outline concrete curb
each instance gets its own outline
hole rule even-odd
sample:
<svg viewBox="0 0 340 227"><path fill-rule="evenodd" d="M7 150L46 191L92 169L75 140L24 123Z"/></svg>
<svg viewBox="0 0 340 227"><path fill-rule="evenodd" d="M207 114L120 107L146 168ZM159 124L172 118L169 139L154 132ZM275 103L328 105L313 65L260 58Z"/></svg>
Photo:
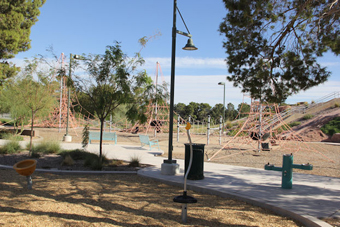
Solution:
<svg viewBox="0 0 340 227"><path fill-rule="evenodd" d="M137 171L139 170L133 171L88 171L70 170L66 170L48 169L36 169L35 172L49 173L58 174L137 174ZM14 170L12 166L0 165L0 168L6 169L10 169Z"/></svg>

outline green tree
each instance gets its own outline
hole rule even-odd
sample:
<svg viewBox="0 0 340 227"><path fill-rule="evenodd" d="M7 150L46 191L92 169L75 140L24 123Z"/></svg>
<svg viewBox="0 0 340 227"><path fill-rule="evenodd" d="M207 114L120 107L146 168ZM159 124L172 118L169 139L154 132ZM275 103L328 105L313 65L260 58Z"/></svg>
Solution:
<svg viewBox="0 0 340 227"><path fill-rule="evenodd" d="M12 78L10 82L5 84L1 97L1 104L5 109L9 109L12 117L23 120L31 119L30 151L32 151L32 141L33 137L34 121L37 117L45 116L57 105L57 97L55 93L59 85L49 77L49 73L42 69L39 69L40 60L35 58L31 61L27 61L27 64L23 71L21 76Z"/></svg>
<svg viewBox="0 0 340 227"><path fill-rule="evenodd" d="M223 116L223 111L224 107L223 104L219 103L220 104L216 104L211 110L210 114L212 121L217 122L220 118L220 116Z"/></svg>
<svg viewBox="0 0 340 227"><path fill-rule="evenodd" d="M155 94L155 88L150 77L148 77L145 71L136 72L136 67L141 65L145 62L138 53L133 59L129 58L122 52L120 44L117 42L112 46L108 46L104 55L91 55L85 56L85 64L89 75L87 79L84 75L76 76L74 85L78 94L81 93L86 96L89 103L87 103L88 111L99 118L101 131L100 140L100 162L102 159L102 137L104 122L110 114L114 114L116 109L121 105L127 104L128 109L126 116L131 120L137 120L141 122L146 122L145 109L152 102L162 103L163 93L160 86Z"/></svg>
<svg viewBox="0 0 340 227"><path fill-rule="evenodd" d="M13 63L8 63L7 59L10 59L20 52L27 51L30 47L30 30L33 25L38 21L37 17L38 17L40 13L39 8L44 4L46 0L1 0L0 5L0 86L4 81L5 79L11 77L17 73L19 69L12 64Z"/></svg>
<svg viewBox="0 0 340 227"><path fill-rule="evenodd" d="M228 55L226 60L229 67L229 71L232 75L226 78L236 86L241 87L243 92L249 92L252 98L260 99L264 101L281 103L289 96L302 90L306 90L326 81L331 74L316 61L326 52L331 51L337 55L340 53L340 28L339 24L340 4L337 0L323 1L277 0L224 0L227 14L220 26L219 30L221 34L225 35L226 39L223 45Z"/></svg>
<svg viewBox="0 0 340 227"><path fill-rule="evenodd" d="M200 103L198 106L197 112L196 116L197 114L197 120L202 121L207 120L208 115L210 115L211 109L212 107L207 103Z"/></svg>
<svg viewBox="0 0 340 227"><path fill-rule="evenodd" d="M250 105L249 105L246 103L240 103L238 106L238 111L239 117L247 117L249 115L250 111Z"/></svg>
<svg viewBox="0 0 340 227"><path fill-rule="evenodd" d="M174 107L174 113L175 111L178 115L179 114L182 119L186 119L188 118L188 114L186 112L186 105L183 103L177 103L179 104L175 104Z"/></svg>
<svg viewBox="0 0 340 227"><path fill-rule="evenodd" d="M232 103L228 103L227 105L226 114L226 119L230 120L234 120L236 117L238 112L237 111Z"/></svg>
<svg viewBox="0 0 340 227"><path fill-rule="evenodd" d="M194 102L190 102L189 105L186 106L185 111L187 115L188 119L190 115L192 117L190 118L197 119L197 115L196 115L198 107L198 104ZM186 120L188 120L187 118Z"/></svg>

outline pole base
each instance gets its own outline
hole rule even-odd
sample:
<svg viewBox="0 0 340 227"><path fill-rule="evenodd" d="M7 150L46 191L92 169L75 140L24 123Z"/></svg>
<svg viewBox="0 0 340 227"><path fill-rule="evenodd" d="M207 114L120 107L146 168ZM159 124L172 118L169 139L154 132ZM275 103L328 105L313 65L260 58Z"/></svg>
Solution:
<svg viewBox="0 0 340 227"><path fill-rule="evenodd" d="M64 135L63 140L65 142L71 142L72 140L72 136L68 135Z"/></svg>
<svg viewBox="0 0 340 227"><path fill-rule="evenodd" d="M162 163L161 168L161 174L164 175L175 175L180 173L180 171L179 164L175 163Z"/></svg>

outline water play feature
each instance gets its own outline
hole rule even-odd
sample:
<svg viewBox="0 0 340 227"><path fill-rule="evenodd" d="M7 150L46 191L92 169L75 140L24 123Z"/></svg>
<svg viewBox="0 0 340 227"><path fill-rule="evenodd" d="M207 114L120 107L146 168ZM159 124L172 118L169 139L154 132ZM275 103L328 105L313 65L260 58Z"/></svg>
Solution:
<svg viewBox="0 0 340 227"><path fill-rule="evenodd" d="M190 146L190 158L189 165L185 174L184 179L184 186L183 195L177 196L173 199L174 202L181 203L182 205L182 222L185 223L187 222L187 204L190 203L197 203L197 199L196 199L193 197L187 195L187 178L191 168L193 159L193 152L192 143L189 130L190 130L191 125L188 122L186 128Z"/></svg>
<svg viewBox="0 0 340 227"><path fill-rule="evenodd" d="M28 189L32 189L32 184L33 184L31 176L34 172L36 168L37 161L32 159L29 159L21 161L17 163L12 167L16 170L16 172L23 176L26 176L27 180L27 185Z"/></svg>
<svg viewBox="0 0 340 227"><path fill-rule="evenodd" d="M282 167L276 167L273 165L269 164L269 163L265 165L265 170L282 171L282 183L281 185L283 189L292 189L293 177L293 168L308 170L312 170L314 166L308 163L306 164L293 164L293 154L286 154L284 155L283 156L283 163Z"/></svg>

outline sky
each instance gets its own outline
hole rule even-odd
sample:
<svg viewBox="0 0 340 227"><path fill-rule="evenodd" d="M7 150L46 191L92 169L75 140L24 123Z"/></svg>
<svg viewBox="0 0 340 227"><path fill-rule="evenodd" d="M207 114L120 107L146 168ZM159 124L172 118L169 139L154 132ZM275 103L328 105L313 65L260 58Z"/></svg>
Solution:
<svg viewBox="0 0 340 227"><path fill-rule="evenodd" d="M54 53L59 56L62 52L67 56L74 54L103 54L107 45L112 45L116 41L121 42L123 52L132 57L137 52L141 51L141 56L145 59L145 63L140 70L145 69L150 77L155 78L156 72L156 61L160 64L162 72L158 72L160 81L170 82L171 54L173 17L173 0L167 0L72 0L47 0L41 9L39 20L31 29L31 50L17 54L13 62L20 64L24 58L30 58L38 54L47 55L46 49L53 47ZM190 102L209 103L212 107L219 103L223 103L224 89L218 83L224 81L226 85L225 100L226 105L231 102L236 106L243 101L250 104L250 97L241 93L241 89L233 87L232 83L227 81L228 67L225 61L227 56L223 47L223 37L218 31L219 25L227 13L222 0L178 0L177 5L192 36L193 41L198 50L194 51L181 50L187 42L187 37L180 35L176 35L175 94L174 104L181 103L189 104ZM327 66L332 73L328 82L311 89L288 98L286 103L309 102L317 100L324 96L340 90L340 63L339 58L332 54L328 54L318 61L323 66ZM177 12L177 20L176 24L177 30L187 32L183 22ZM138 40L144 36L152 37L142 50Z"/></svg>

